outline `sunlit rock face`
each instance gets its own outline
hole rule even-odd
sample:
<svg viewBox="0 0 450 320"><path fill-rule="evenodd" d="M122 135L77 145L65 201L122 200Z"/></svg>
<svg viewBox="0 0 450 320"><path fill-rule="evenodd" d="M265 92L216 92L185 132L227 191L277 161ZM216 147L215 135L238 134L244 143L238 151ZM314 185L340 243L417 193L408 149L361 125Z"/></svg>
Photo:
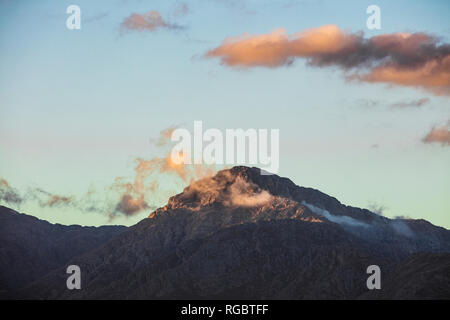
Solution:
<svg viewBox="0 0 450 320"><path fill-rule="evenodd" d="M259 169L240 166L218 172L215 176L193 182L181 193L170 198L165 206L156 210L139 223L98 246L70 259L67 263L79 265L83 274L83 289L70 291L65 288L66 277L63 265L13 294L27 298L90 299L120 298L155 299L283 299L434 298L450 298L450 285L442 280L449 271L450 251L450 231L435 226L423 220L388 219L366 210L343 205L337 200L317 190L296 186L291 180L273 175L261 175ZM367 266L376 264L381 268L385 281L392 280L387 292L369 292L366 286ZM433 270L434 277L419 277L421 270ZM404 288L416 288L410 292Z"/></svg>

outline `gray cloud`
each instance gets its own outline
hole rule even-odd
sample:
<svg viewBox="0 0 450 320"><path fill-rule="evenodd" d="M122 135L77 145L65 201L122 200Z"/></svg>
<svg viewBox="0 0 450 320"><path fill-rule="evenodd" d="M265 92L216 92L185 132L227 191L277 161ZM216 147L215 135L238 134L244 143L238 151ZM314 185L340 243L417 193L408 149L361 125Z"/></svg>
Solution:
<svg viewBox="0 0 450 320"><path fill-rule="evenodd" d="M406 102L401 102L393 103L389 106L392 108L419 108L429 103L431 99L427 98L420 98L422 99L408 101Z"/></svg>
<svg viewBox="0 0 450 320"><path fill-rule="evenodd" d="M384 216L384 213L387 209L387 207L382 205L380 205L376 203L372 203L368 205L368 209L372 212L377 214L381 216Z"/></svg>
<svg viewBox="0 0 450 320"><path fill-rule="evenodd" d="M101 20L109 16L109 12L102 12L97 14L83 19L84 24L85 23L89 23Z"/></svg>
<svg viewBox="0 0 450 320"><path fill-rule="evenodd" d="M10 184L4 179L0 179L0 201L2 201L8 204L20 205L24 200L16 190L10 186Z"/></svg>

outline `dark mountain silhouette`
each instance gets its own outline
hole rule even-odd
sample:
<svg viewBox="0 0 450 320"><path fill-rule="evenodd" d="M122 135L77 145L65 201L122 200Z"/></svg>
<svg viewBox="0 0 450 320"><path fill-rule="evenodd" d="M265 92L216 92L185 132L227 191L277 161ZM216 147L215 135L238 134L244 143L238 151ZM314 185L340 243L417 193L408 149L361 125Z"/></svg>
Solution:
<svg viewBox="0 0 450 320"><path fill-rule="evenodd" d="M235 167L219 172L213 177L195 181L181 193L169 199L167 205L151 213L149 217L94 248L70 257L68 261L14 293L14 297L54 299L321 299L356 299L425 298L450 299L449 271L450 255L450 231L433 225L424 220L389 219L366 210L343 205L337 200L317 190L296 186L291 180L273 175L262 175L257 168ZM80 265L82 275L82 290L67 290L65 269L68 264ZM379 265L382 272L382 289L370 291L366 286L368 265Z"/></svg>
<svg viewBox="0 0 450 320"><path fill-rule="evenodd" d="M106 242L126 229L122 226L85 227L79 226L65 226L57 224L53 224L25 214L21 214L0 205L0 297L9 297L11 291L20 289L54 269L62 266L72 258L90 250Z"/></svg>

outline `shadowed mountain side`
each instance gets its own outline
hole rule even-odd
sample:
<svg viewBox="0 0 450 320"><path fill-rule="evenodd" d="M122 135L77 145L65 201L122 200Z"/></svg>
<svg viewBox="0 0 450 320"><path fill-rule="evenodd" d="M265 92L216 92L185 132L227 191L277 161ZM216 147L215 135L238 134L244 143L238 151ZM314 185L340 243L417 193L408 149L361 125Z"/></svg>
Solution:
<svg viewBox="0 0 450 320"><path fill-rule="evenodd" d="M280 220L241 224L221 229L203 238L181 241L182 234L167 224L162 230L148 231L148 223L142 221L136 228L120 236L103 247L88 254L81 259L71 260L84 270L83 290L70 291L65 288L66 276L63 269L48 275L26 290L29 297L40 297L62 299L231 299L267 299L286 298L290 299L313 298L355 298L365 290L365 268L374 261L384 266L385 259L355 237L332 225L293 220ZM159 240L162 250L151 250L155 240ZM140 231L154 235L141 234Z"/></svg>
<svg viewBox="0 0 450 320"><path fill-rule="evenodd" d="M127 227L119 226L85 227L76 225L68 226L53 224L25 214L18 213L6 207L0 206L0 296L8 297L8 292L19 289L44 275L53 269L63 266L72 258L88 251L104 243L124 231Z"/></svg>
<svg viewBox="0 0 450 320"><path fill-rule="evenodd" d="M226 170L219 171L214 177L202 179L194 182L181 193L170 198L167 205L150 214L151 218L169 214L181 209L191 211L198 219L209 219L217 223L216 218L223 219L222 213L239 210L246 213L238 216L232 215L238 222L242 222L243 217L248 217L248 222L257 219L276 219L291 218L336 223L349 232L370 242L381 244L388 250L390 246L393 256L398 253L402 256L419 251L450 252L450 232L444 228L435 226L424 220L402 219L390 219L376 214L368 210L344 205L334 198L314 189L296 186L291 180L275 175L260 175L260 168L253 168L239 166ZM265 199L254 205L240 202L233 204L233 199ZM270 197L262 197L265 191ZM210 215L206 212L213 212L214 218ZM398 251L399 245L404 250Z"/></svg>
<svg viewBox="0 0 450 320"><path fill-rule="evenodd" d="M450 255L450 231L433 225L424 220L389 219L375 214L367 210L345 206L335 199L316 190L296 186L289 179L262 175L257 168L236 167L218 172L215 176L195 181L181 193L170 198L167 205L152 212L150 216L98 247L79 256L73 256L68 263L81 266L82 290L67 290L66 285L67 276L63 265L18 292L17 296L23 298L66 299L314 299L345 299L372 298L366 286L366 267L374 264L381 267L383 280L398 279L392 286L392 294L380 292L373 298L410 297L400 289L408 286L410 277L420 278L421 268L415 268L422 263L427 270L433 270L434 257L439 256L445 261ZM417 284L416 296L444 292L443 297L447 299L448 283L443 280L439 283L431 278ZM423 252L430 254L419 260L407 260ZM447 269L440 267L441 273Z"/></svg>
<svg viewBox="0 0 450 320"><path fill-rule="evenodd" d="M371 291L364 294L359 298L364 299L433 299L437 300L450 299L450 254L446 253L420 253L412 255L393 269L382 282L384 285L380 291Z"/></svg>

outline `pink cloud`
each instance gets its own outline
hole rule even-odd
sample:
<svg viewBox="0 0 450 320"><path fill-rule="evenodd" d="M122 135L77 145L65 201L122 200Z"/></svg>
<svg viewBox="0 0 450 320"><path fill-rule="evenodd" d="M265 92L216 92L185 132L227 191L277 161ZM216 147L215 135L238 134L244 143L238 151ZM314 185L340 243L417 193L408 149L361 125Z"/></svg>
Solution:
<svg viewBox="0 0 450 320"><path fill-rule="evenodd" d="M318 67L333 66L339 67L346 71L347 79L373 83L377 82L412 87L418 87L428 90L437 95L450 95L450 44L441 44L437 38L425 33L394 33L365 38L362 32L351 33L340 29L333 24L320 27L288 35L284 29L278 29L268 34L256 35L245 34L235 37L226 38L221 45L207 52L205 57L212 58L218 58L226 66L243 68L262 67L274 68L291 64L297 59L305 59L309 65Z"/></svg>

